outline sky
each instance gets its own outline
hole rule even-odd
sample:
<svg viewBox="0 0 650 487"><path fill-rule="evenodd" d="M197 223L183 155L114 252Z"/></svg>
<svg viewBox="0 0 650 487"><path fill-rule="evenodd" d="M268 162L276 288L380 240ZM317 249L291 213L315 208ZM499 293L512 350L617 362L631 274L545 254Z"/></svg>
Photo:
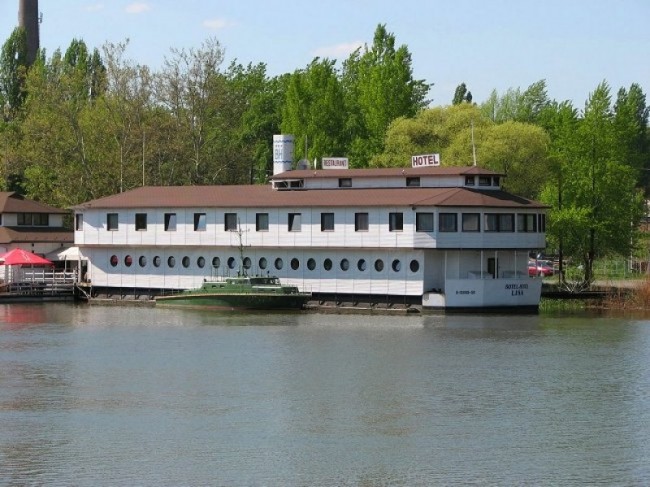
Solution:
<svg viewBox="0 0 650 487"><path fill-rule="evenodd" d="M406 45L411 54L414 77L433 84L429 97L432 106L450 104L457 86L464 81L477 103L484 102L495 88L500 95L512 88L524 89L542 79L546 80L549 98L559 101L570 100L577 109L582 109L590 94L603 80L609 84L614 98L619 88L638 83L646 94L650 88L650 0L392 0L330 0L326 1L292 0L39 0L39 10L43 16L40 33L41 45L49 56L59 47L64 53L73 39L82 39L90 49L128 40L126 58L158 70L173 49L197 49L209 38L217 39L225 52L224 68L233 60L245 64L265 63L270 77L305 68L315 57L335 59L339 68L353 49L372 44L375 28L381 23L395 36L397 45ZM17 25L19 0L0 0L0 42L4 43Z"/></svg>

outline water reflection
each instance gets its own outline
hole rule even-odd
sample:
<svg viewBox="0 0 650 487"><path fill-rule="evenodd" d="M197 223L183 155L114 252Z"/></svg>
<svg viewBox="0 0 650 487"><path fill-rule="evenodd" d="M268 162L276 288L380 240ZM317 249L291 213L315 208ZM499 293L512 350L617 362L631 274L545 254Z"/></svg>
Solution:
<svg viewBox="0 0 650 487"><path fill-rule="evenodd" d="M639 320L569 316L367 316L300 314L218 314L189 311L56 305L32 311L18 308L0 310L9 319L0 329L0 484L153 485L295 485L570 484L647 484L650 480L650 375L650 323Z"/></svg>

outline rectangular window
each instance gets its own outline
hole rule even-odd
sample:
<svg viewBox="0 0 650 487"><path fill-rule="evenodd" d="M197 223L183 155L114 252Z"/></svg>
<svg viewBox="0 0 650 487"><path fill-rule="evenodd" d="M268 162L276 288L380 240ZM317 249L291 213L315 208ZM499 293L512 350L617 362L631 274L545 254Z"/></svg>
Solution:
<svg viewBox="0 0 650 487"><path fill-rule="evenodd" d="M543 213L538 215L538 231L543 234L546 230L546 214Z"/></svg>
<svg viewBox="0 0 650 487"><path fill-rule="evenodd" d="M407 177L406 180L406 186L409 187L419 187L420 185L420 177Z"/></svg>
<svg viewBox="0 0 650 487"><path fill-rule="evenodd" d="M33 214L33 225L36 226L48 226L49 224L49 214L45 213L37 213Z"/></svg>
<svg viewBox="0 0 650 487"><path fill-rule="evenodd" d="M479 176L479 186L490 186L492 182L492 178L489 176Z"/></svg>
<svg viewBox="0 0 650 487"><path fill-rule="evenodd" d="M514 214L499 214L499 232L514 232L515 228L514 227Z"/></svg>
<svg viewBox="0 0 650 487"><path fill-rule="evenodd" d="M359 213L355 213L355 232L364 231L369 231L369 214L364 212Z"/></svg>
<svg viewBox="0 0 650 487"><path fill-rule="evenodd" d="M31 226L32 224L32 214L30 213L18 213L17 216L17 225L22 226Z"/></svg>
<svg viewBox="0 0 650 487"><path fill-rule="evenodd" d="M118 230L118 213L108 213L107 216L107 230L110 231L114 231Z"/></svg>
<svg viewBox="0 0 650 487"><path fill-rule="evenodd" d="M225 213L224 228L225 231L237 231L238 224L237 219L237 214L235 213Z"/></svg>
<svg viewBox="0 0 650 487"><path fill-rule="evenodd" d="M500 186L500 178L499 176L495 176L494 178L493 176L493 186L498 187Z"/></svg>
<svg viewBox="0 0 650 487"><path fill-rule="evenodd" d="M480 213L462 213L462 232L480 232Z"/></svg>
<svg viewBox="0 0 650 487"><path fill-rule="evenodd" d="M49 214L43 213L17 213L17 224L21 226L47 226L49 223Z"/></svg>
<svg viewBox="0 0 650 487"><path fill-rule="evenodd" d="M257 213L256 216L256 231L268 231L269 229L269 217L268 213Z"/></svg>
<svg viewBox="0 0 650 487"><path fill-rule="evenodd" d="M293 232L300 232L301 230L301 213L289 213L288 216L288 231Z"/></svg>
<svg viewBox="0 0 650 487"><path fill-rule="evenodd" d="M206 214L204 213L194 213L194 231L206 231Z"/></svg>
<svg viewBox="0 0 650 487"><path fill-rule="evenodd" d="M340 188L348 188L352 187L352 179L350 178L339 178L338 183L340 184L338 184Z"/></svg>
<svg viewBox="0 0 650 487"><path fill-rule="evenodd" d="M403 213L391 212L389 215L389 231L394 232L399 231L403 231Z"/></svg>
<svg viewBox="0 0 650 487"><path fill-rule="evenodd" d="M484 221L485 219L484 230L486 232L497 232L498 230L498 214L486 213L485 216Z"/></svg>
<svg viewBox="0 0 650 487"><path fill-rule="evenodd" d="M475 184L475 177L473 176L466 176L465 179L465 185L468 186L474 186Z"/></svg>
<svg viewBox="0 0 650 487"><path fill-rule="evenodd" d="M79 214L75 214L75 229L76 231L80 231L83 230L83 214L77 213Z"/></svg>
<svg viewBox="0 0 650 487"><path fill-rule="evenodd" d="M145 213L136 213L135 216L135 230L138 231L146 231L147 227L147 214Z"/></svg>
<svg viewBox="0 0 650 487"><path fill-rule="evenodd" d="M416 232L434 232L434 218L433 213L429 212L416 212Z"/></svg>
<svg viewBox="0 0 650 487"><path fill-rule="evenodd" d="M177 217L176 213L165 213L164 216L164 230L172 232L172 231L176 231L177 221Z"/></svg>
<svg viewBox="0 0 650 487"><path fill-rule="evenodd" d="M322 232L329 231L334 231L334 213L321 213L321 230Z"/></svg>
<svg viewBox="0 0 650 487"><path fill-rule="evenodd" d="M49 226L49 214L45 213L17 213L17 225L22 226Z"/></svg>
<svg viewBox="0 0 650 487"><path fill-rule="evenodd" d="M517 214L517 232L536 232L537 226L537 214Z"/></svg>
<svg viewBox="0 0 650 487"><path fill-rule="evenodd" d="M514 214L501 214L485 213L485 232L514 232Z"/></svg>
<svg viewBox="0 0 650 487"><path fill-rule="evenodd" d="M457 232L457 213L439 213L439 232Z"/></svg>

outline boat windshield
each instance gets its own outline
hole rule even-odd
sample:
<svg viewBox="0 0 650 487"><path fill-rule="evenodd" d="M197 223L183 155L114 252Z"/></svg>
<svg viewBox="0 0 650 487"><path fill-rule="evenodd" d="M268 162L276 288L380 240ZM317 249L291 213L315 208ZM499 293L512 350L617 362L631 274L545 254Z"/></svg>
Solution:
<svg viewBox="0 0 650 487"><path fill-rule="evenodd" d="M256 285L279 285L280 283L278 278L276 277L254 277L256 278L251 278L251 284Z"/></svg>

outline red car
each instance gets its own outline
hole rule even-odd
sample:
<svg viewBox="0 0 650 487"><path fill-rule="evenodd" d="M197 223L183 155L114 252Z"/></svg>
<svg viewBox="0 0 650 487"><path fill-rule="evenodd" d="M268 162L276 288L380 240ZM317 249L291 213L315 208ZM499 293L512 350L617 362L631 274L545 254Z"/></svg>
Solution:
<svg viewBox="0 0 650 487"><path fill-rule="evenodd" d="M554 273L553 265L547 261L535 260L531 260L528 264L528 272L530 277L534 277L538 276L545 277L552 276Z"/></svg>

